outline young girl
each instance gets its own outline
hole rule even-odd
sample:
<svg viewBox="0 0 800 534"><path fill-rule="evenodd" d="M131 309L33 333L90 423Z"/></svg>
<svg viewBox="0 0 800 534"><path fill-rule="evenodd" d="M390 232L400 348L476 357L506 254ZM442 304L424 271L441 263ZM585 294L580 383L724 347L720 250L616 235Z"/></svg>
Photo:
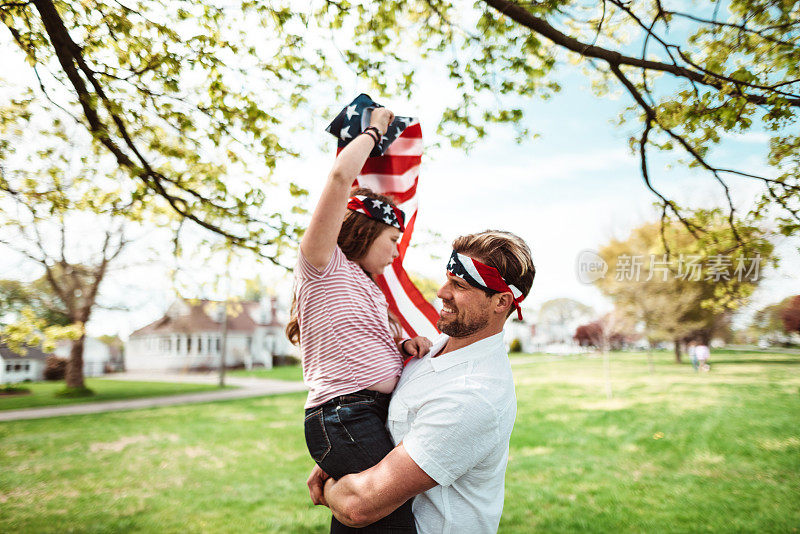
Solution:
<svg viewBox="0 0 800 534"><path fill-rule="evenodd" d="M393 113L385 108L377 108L372 113L369 127L347 145L339 154L300 245L300 252L295 274L295 290L291 316L286 334L293 343L299 343L302 355L304 381L311 388L305 407L305 436L310 455L324 472L337 479L349 473L360 472L376 464L395 447L385 426L390 397L402 371L404 357L425 355L431 344L426 338L420 337L398 343L390 322L387 301L374 280L398 256L397 243L404 228L404 215L389 198L362 188L351 192L351 187L371 151L394 118ZM409 501L386 517L364 529L347 528L332 517L331 532L416 532Z"/></svg>

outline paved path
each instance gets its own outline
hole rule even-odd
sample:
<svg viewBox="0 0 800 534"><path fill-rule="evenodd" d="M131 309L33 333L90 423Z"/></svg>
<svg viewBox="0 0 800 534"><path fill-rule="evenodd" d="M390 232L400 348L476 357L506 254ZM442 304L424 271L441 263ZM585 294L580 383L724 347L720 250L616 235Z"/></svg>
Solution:
<svg viewBox="0 0 800 534"><path fill-rule="evenodd" d="M185 404L210 402L263 396L308 390L303 383L245 377L226 377L226 385L237 386L237 389L222 390L125 400L83 403L79 404L0 411L0 422L7 421L53 417L66 415L87 414L138 409ZM169 374L121 373L105 379L112 380L214 384L219 382L216 374Z"/></svg>

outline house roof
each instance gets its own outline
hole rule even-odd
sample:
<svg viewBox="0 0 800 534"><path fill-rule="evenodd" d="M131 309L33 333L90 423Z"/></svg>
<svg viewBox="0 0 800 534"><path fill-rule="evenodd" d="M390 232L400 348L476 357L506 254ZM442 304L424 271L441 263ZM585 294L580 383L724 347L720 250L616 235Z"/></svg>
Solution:
<svg viewBox="0 0 800 534"><path fill-rule="evenodd" d="M216 331L222 331L222 323L214 320L206 311L209 304L218 304L218 302L207 300L192 301L183 301L189 313L174 314L169 312L159 319L133 332L130 337L158 333L190 333ZM228 331L253 332L258 325L253 319L251 315L258 306L258 302L242 302L243 312L236 316L228 316Z"/></svg>
<svg viewBox="0 0 800 534"><path fill-rule="evenodd" d="M4 343L0 343L0 356L5 360L13 360L32 359L44 361L50 355L43 352L40 348L34 347L26 347L26 355L21 355L13 351Z"/></svg>

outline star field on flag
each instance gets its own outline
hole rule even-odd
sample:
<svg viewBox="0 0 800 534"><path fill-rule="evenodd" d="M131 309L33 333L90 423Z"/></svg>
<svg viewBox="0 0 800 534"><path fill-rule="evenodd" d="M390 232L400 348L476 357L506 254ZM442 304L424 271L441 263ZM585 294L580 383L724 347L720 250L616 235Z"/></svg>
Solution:
<svg viewBox="0 0 800 534"><path fill-rule="evenodd" d="M346 105L325 130L338 138L338 148L342 148L369 126L371 112L375 109L382 106L374 101L367 95L362 93L347 106ZM410 117L400 117L396 116L379 142L370 154L370 158L383 155L394 140L398 138L406 128L414 119Z"/></svg>

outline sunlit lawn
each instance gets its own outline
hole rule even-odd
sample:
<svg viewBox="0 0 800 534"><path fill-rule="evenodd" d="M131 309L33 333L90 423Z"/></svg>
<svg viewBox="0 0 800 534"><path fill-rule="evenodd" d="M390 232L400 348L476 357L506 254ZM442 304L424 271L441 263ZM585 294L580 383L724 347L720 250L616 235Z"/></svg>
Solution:
<svg viewBox="0 0 800 534"><path fill-rule="evenodd" d="M64 389L64 382L39 382L18 384L17 386L29 389L32 394L8 396L0 395L0 410L6 410L101 401L119 400L189 393L219 389L213 385L174 383L121 381L88 378L85 382L87 387L94 391L95 395L90 397L70 398L62 398L55 395L57 391Z"/></svg>
<svg viewBox="0 0 800 534"><path fill-rule="evenodd" d="M295 381L302 381L302 367L299 365L293 365L289 366L281 366L270 369L262 369L264 368L249 370L232 370L227 372L232 376L241 377L253 377L280 380Z"/></svg>
<svg viewBox="0 0 800 534"><path fill-rule="evenodd" d="M695 374L689 365L673 365L670 354L660 353L652 375L643 355L612 354L610 372L613 397L607 400L602 358L594 356L525 358L514 368L519 406L506 479L506 503L500 532L793 532L800 526L800 357L765 354L726 354L713 361L711 373ZM310 468L302 428L304 393L283 396L45 420L0 423L0 532L239 532L306 533L327 531L328 514L308 501L305 479Z"/></svg>

